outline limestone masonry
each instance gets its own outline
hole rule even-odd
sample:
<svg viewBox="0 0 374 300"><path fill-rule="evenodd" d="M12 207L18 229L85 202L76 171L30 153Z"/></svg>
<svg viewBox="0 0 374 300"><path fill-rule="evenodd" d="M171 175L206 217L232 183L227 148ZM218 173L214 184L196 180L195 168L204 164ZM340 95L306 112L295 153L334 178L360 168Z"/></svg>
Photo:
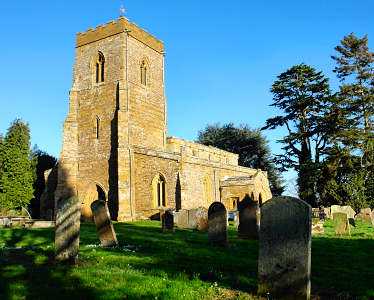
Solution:
<svg viewBox="0 0 374 300"><path fill-rule="evenodd" d="M116 22L112 21L83 33L77 34L72 88L70 92L69 113L63 125L63 146L59 159L57 187L55 193L55 200L74 194L78 196L82 204L82 218L88 220L92 218L90 204L97 199L107 200L112 219L122 221L156 217L167 208L188 209L202 206L206 208L215 201L221 201L228 210L236 209L238 203L247 195L261 203L271 198L271 194L266 172L238 166L238 155L174 137L167 137L167 115L164 76L164 46L162 42L122 16Z"/></svg>

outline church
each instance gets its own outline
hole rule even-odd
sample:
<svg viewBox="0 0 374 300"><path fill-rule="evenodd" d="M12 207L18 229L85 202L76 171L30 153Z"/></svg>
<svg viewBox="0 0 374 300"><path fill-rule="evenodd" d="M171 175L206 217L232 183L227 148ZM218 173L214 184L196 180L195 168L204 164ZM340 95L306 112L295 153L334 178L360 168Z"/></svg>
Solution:
<svg viewBox="0 0 374 300"><path fill-rule="evenodd" d="M123 17L77 35L72 87L69 96L69 113L63 125L63 140L62 151L58 159L57 186L54 196L54 208L58 199L76 194L82 203L81 211L83 221L92 219L90 204L97 199L107 200L112 219L120 221L131 221L157 217L163 210L172 208L177 210L201 207L208 208L210 204L216 201L222 202L228 210L236 210L238 202L247 195L261 204L271 198L267 173L261 170L238 166L238 155L209 146L204 145L167 135L167 110L165 94L164 65L164 43Z"/></svg>

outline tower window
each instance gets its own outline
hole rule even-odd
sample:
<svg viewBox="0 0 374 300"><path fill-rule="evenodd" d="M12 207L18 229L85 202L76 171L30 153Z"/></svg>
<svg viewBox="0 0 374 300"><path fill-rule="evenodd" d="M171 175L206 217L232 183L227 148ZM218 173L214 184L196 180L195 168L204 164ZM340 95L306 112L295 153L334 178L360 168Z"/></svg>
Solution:
<svg viewBox="0 0 374 300"><path fill-rule="evenodd" d="M105 62L104 55L100 52L99 51L96 57L96 68L95 72L96 78L96 83L103 82L104 82L104 68Z"/></svg>
<svg viewBox="0 0 374 300"><path fill-rule="evenodd" d="M149 83L149 68L147 63L145 59L143 59L140 65L140 80L141 84L145 85L146 87Z"/></svg>

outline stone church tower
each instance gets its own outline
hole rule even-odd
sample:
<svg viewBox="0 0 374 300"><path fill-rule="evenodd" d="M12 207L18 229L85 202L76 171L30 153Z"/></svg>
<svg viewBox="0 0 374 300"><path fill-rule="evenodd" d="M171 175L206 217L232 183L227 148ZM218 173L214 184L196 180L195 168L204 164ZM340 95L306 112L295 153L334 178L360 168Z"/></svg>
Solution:
<svg viewBox="0 0 374 300"><path fill-rule="evenodd" d="M69 113L63 125L63 146L59 159L57 188L55 194L55 199L76 193L82 202L82 216L87 219L91 218L90 204L97 199L107 200L113 218L119 220L132 220L150 217L159 209L170 207L177 208L185 208L197 206L207 206L215 200L220 201L220 180L228 198L235 196L229 187L240 179L233 180L232 176L242 176L247 182L252 175L253 180L247 185L249 194L254 192L254 179L261 183L262 196L256 190L254 198L262 197L264 201L271 196L265 172L237 166L238 155L228 152L167 136L166 105L164 79L164 44L122 16L116 22L112 21L83 33L77 33L72 87L69 100Z"/></svg>

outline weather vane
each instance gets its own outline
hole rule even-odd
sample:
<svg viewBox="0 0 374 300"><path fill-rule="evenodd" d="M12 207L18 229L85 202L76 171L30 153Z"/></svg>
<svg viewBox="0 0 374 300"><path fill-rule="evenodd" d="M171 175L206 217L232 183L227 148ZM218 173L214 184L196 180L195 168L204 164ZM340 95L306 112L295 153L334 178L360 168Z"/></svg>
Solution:
<svg viewBox="0 0 374 300"><path fill-rule="evenodd" d="M121 16L120 14L121 18L123 16L125 16L125 10L122 4L120 7Z"/></svg>

